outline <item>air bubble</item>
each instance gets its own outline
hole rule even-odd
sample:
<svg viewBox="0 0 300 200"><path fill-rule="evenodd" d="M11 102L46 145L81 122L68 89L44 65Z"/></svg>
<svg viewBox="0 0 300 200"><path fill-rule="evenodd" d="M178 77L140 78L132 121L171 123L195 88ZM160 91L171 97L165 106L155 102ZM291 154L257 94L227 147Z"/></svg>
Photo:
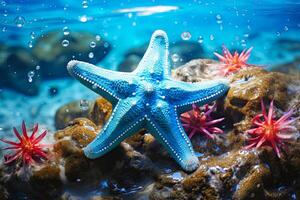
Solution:
<svg viewBox="0 0 300 200"><path fill-rule="evenodd" d="M213 41L214 39L214 35L211 34L210 36L210 40Z"/></svg>
<svg viewBox="0 0 300 200"><path fill-rule="evenodd" d="M29 71L27 75L28 77L28 82L32 83L31 82L33 81L32 77L33 78L35 74L34 71Z"/></svg>
<svg viewBox="0 0 300 200"><path fill-rule="evenodd" d="M79 18L81 22L85 23L86 21L87 23L88 19L86 15L84 15Z"/></svg>
<svg viewBox="0 0 300 200"><path fill-rule="evenodd" d="M36 70L40 70L40 66L38 64L36 67Z"/></svg>
<svg viewBox="0 0 300 200"><path fill-rule="evenodd" d="M7 4L6 1L2 0L4 1L1 1L1 4L4 8Z"/></svg>
<svg viewBox="0 0 300 200"><path fill-rule="evenodd" d="M107 42L105 42L104 45L105 48L108 48L109 47L109 43Z"/></svg>
<svg viewBox="0 0 300 200"><path fill-rule="evenodd" d="M216 16L216 20L217 24L222 24L222 18L220 14L219 14L217 15Z"/></svg>
<svg viewBox="0 0 300 200"><path fill-rule="evenodd" d="M97 85L95 84L93 84L92 89L97 89Z"/></svg>
<svg viewBox="0 0 300 200"><path fill-rule="evenodd" d="M33 42L31 41L28 42L28 47L31 48L33 47Z"/></svg>
<svg viewBox="0 0 300 200"><path fill-rule="evenodd" d="M68 27L66 25L63 29L63 33L65 36L70 34L70 31Z"/></svg>
<svg viewBox="0 0 300 200"><path fill-rule="evenodd" d="M284 31L288 31L289 30L288 26L284 26Z"/></svg>
<svg viewBox="0 0 300 200"><path fill-rule="evenodd" d="M82 7L84 8L88 8L88 2L85 0L83 0L82 3Z"/></svg>
<svg viewBox="0 0 300 200"><path fill-rule="evenodd" d="M241 40L241 46L246 47L246 41L245 40Z"/></svg>
<svg viewBox="0 0 300 200"><path fill-rule="evenodd" d="M281 35L280 32L278 32L275 34L279 37Z"/></svg>
<svg viewBox="0 0 300 200"><path fill-rule="evenodd" d="M90 59L94 58L94 53L92 52L91 51L88 55L88 56Z"/></svg>
<svg viewBox="0 0 300 200"><path fill-rule="evenodd" d="M69 45L69 41L65 39L65 40L62 41L62 45L63 47L67 47Z"/></svg>
<svg viewBox="0 0 300 200"><path fill-rule="evenodd" d="M35 39L36 35L35 32L31 32L30 35L31 39Z"/></svg>
<svg viewBox="0 0 300 200"><path fill-rule="evenodd" d="M190 33L191 32L184 32L181 34L181 38L184 40L188 40L192 37Z"/></svg>
<svg viewBox="0 0 300 200"><path fill-rule="evenodd" d="M89 101L84 99L80 100L80 109L83 111L87 111L89 108Z"/></svg>
<svg viewBox="0 0 300 200"><path fill-rule="evenodd" d="M14 21L16 25L16 26L20 28L24 26L25 22L25 18L21 16L19 16L15 18Z"/></svg>
<svg viewBox="0 0 300 200"><path fill-rule="evenodd" d="M201 43L199 44L203 43L203 37L201 36L199 36L197 41L199 42L197 43Z"/></svg>
<svg viewBox="0 0 300 200"><path fill-rule="evenodd" d="M95 48L96 46L96 44L93 40L91 43L90 41L90 46L91 48Z"/></svg>
<svg viewBox="0 0 300 200"><path fill-rule="evenodd" d="M97 40L95 41L100 41L101 39L102 38L98 35L96 35L95 39Z"/></svg>
<svg viewBox="0 0 300 200"><path fill-rule="evenodd" d="M178 62L179 60L179 55L175 53L171 56L172 61L174 62Z"/></svg>

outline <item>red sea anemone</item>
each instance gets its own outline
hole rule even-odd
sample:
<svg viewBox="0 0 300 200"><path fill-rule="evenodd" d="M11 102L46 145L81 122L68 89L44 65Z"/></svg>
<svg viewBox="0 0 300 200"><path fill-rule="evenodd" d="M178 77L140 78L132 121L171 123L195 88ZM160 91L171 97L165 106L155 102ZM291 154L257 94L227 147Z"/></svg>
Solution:
<svg viewBox="0 0 300 200"><path fill-rule="evenodd" d="M279 158L280 156L280 152L279 148L283 146L285 141L291 139L295 136L296 131L297 133L297 128L291 124L300 118L296 118L290 119L294 112L292 109L287 112L283 115L277 120L275 118L275 114L273 104L273 100L270 105L268 113L266 112L265 105L262 99L261 104L262 113L255 116L252 120L252 124L256 127L245 132L251 137L247 139L249 143L245 148L247 149L256 148L265 145L271 146L276 153Z"/></svg>
<svg viewBox="0 0 300 200"><path fill-rule="evenodd" d="M30 165L34 163L36 161L46 160L48 159L48 155L46 153L43 149L45 147L50 145L41 144L42 139L46 136L47 132L46 130L41 134L37 137L36 136L36 135L38 131L38 124L34 125L33 131L30 137L28 136L25 123L23 120L22 127L22 137L14 126L13 130L15 135L18 139L19 140L18 142L8 141L4 139L0 139L2 142L12 145L3 149L4 150L14 150L14 154L8 154L4 156L5 160L4 164L9 164L17 160L21 160L23 165Z"/></svg>
<svg viewBox="0 0 300 200"><path fill-rule="evenodd" d="M252 48L252 47L247 50L246 49L242 51L243 52L239 54L236 50L233 55L230 52L224 45L223 48L223 56L215 52L214 55L217 56L222 64L221 74L225 76L229 74L233 73L244 67L250 66L246 63L250 55Z"/></svg>
<svg viewBox="0 0 300 200"><path fill-rule="evenodd" d="M212 107L207 104L201 109L193 103L193 110L190 111L182 114L180 118L182 122L182 125L187 133L189 133L189 138L191 138L197 133L206 135L207 137L213 139L214 137L213 133L214 134L220 134L224 132L220 129L214 126L215 125L223 120L224 120L224 118L216 119L215 120L211 117L211 113L215 110L216 105L215 103Z"/></svg>

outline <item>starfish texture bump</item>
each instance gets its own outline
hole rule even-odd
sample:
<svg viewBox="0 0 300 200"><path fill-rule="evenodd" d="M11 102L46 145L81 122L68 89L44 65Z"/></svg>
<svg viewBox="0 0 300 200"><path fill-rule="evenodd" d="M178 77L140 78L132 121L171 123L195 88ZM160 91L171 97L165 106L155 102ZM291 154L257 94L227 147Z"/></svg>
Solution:
<svg viewBox="0 0 300 200"><path fill-rule="evenodd" d="M199 162L193 150L191 143L184 130L180 122L180 114L192 109L192 105L195 104L199 106L211 102L224 95L228 89L228 84L226 80L220 80L197 83L189 83L177 81L172 79L169 61L168 40L166 32L158 30L153 33L148 49L134 72L117 72L101 68L88 63L73 60L69 62L67 67L70 74L86 86L110 101L114 108L110 118L102 130L98 135L88 146L84 148L84 152L87 157L92 159L100 157L110 151L126 138L145 128L152 133L155 138L165 147L170 154L183 169L187 171L193 171L199 166Z"/></svg>

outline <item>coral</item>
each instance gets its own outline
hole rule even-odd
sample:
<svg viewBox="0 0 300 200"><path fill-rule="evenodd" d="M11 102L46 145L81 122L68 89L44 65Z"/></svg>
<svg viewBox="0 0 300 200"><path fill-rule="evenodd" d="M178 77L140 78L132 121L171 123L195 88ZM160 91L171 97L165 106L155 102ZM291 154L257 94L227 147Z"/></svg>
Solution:
<svg viewBox="0 0 300 200"><path fill-rule="evenodd" d="M201 108L194 104L192 105L193 109L193 110L182 114L180 118L182 122L182 125L187 133L189 133L189 138L192 138L196 133L203 134L209 138L213 139L214 137L213 133L218 134L222 134L223 132L222 130L214 126L215 125L220 122L224 120L224 118L216 119L211 118L211 113L215 110L216 106L216 104L212 105L211 107L207 104L203 106L203 111L201 111Z"/></svg>
<svg viewBox="0 0 300 200"><path fill-rule="evenodd" d="M231 76L231 81L230 88L225 99L224 106L225 116L226 120L232 121L232 123L235 123L234 128L239 132L243 132L249 129L252 124L251 119L257 114L261 112L260 103L261 99L274 99L274 101L278 107L283 110L287 109L289 107L288 103L293 95L294 94L289 93L289 85L294 81L291 77L286 75L282 73L273 72L269 72L259 67L254 67L250 67L244 68L239 71Z"/></svg>
<svg viewBox="0 0 300 200"><path fill-rule="evenodd" d="M268 113L267 112L263 100L261 100L261 105L262 113L255 116L252 120L252 122L255 128L246 131L246 134L250 136L248 139L249 145L245 149L258 148L263 145L267 145L271 146L276 153L279 158L280 156L280 148L284 143L284 141L291 139L295 137L295 133L298 129L291 124L300 118L296 118L290 119L294 112L292 108L277 120L275 118L275 113L273 103L273 101L271 101Z"/></svg>
<svg viewBox="0 0 300 200"><path fill-rule="evenodd" d="M22 159L22 164L26 165L30 165L36 162L37 161L47 160L49 158L48 157L47 153L42 149L50 145L42 144L40 143L45 136L46 136L47 132L46 130L40 135L37 138L36 135L38 131L38 124L35 125L32 132L31 136L28 136L25 123L23 120L22 125L22 135L23 133L22 137L14 126L13 130L15 135L18 139L19 143L2 139L0 139L2 142L12 145L3 149L6 150L15 150L14 154L8 154L4 156L5 160L4 164L9 164L19 159Z"/></svg>
<svg viewBox="0 0 300 200"><path fill-rule="evenodd" d="M220 66L222 66L221 73L222 74L225 76L235 72L244 67L248 67L250 65L246 63L250 55L252 48L252 47L247 50L245 49L239 54L236 50L233 55L230 52L224 45L223 47L223 56L215 52L214 55L218 57L221 62L224 63Z"/></svg>

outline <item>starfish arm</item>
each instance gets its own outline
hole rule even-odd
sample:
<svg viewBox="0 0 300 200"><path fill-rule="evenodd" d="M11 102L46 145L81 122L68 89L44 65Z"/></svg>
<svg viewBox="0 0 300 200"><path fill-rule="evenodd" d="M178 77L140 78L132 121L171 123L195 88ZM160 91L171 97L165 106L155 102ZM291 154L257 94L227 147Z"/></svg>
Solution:
<svg viewBox="0 0 300 200"><path fill-rule="evenodd" d="M134 91L137 86L133 83L134 77L129 73L119 72L115 71L107 70L103 68L84 62L72 60L68 64L67 68L70 74L77 79L84 85L102 96L107 99L110 100L113 105L117 103L119 99L124 98L128 96Z"/></svg>
<svg viewBox="0 0 300 200"><path fill-rule="evenodd" d="M165 102L161 101L158 106L153 106L150 116L147 116L147 126L148 130L152 133L159 142L164 145L164 146L170 154L175 160L184 170L189 171L193 171L198 168L199 164L198 159L194 153L192 145L181 124L178 117L176 110Z"/></svg>
<svg viewBox="0 0 300 200"><path fill-rule="evenodd" d="M144 75L149 76L149 74L153 76L156 76L157 79L160 79L165 76L169 76L171 68L170 67L168 57L169 52L168 49L168 39L167 35L164 31L160 30L158 30L153 33L149 45L143 57L135 71L132 73L139 75Z"/></svg>
<svg viewBox="0 0 300 200"><path fill-rule="evenodd" d="M115 107L109 120L106 124L102 130L97 136L84 150L85 155L89 158L94 159L100 157L114 148L121 142L126 138L135 133L139 131L142 127L144 118L140 114L142 111L140 106L135 102L133 102L137 100L134 98L129 98L124 100L120 100Z"/></svg>
<svg viewBox="0 0 300 200"><path fill-rule="evenodd" d="M227 79L219 79L221 80L210 81L198 83L190 83L171 80L167 80L165 83L165 89L163 89L166 97L169 98L170 103L176 106L179 113L183 113L192 109L192 105L195 104L198 106L201 106L207 103L209 103L217 99L225 94L229 88Z"/></svg>

